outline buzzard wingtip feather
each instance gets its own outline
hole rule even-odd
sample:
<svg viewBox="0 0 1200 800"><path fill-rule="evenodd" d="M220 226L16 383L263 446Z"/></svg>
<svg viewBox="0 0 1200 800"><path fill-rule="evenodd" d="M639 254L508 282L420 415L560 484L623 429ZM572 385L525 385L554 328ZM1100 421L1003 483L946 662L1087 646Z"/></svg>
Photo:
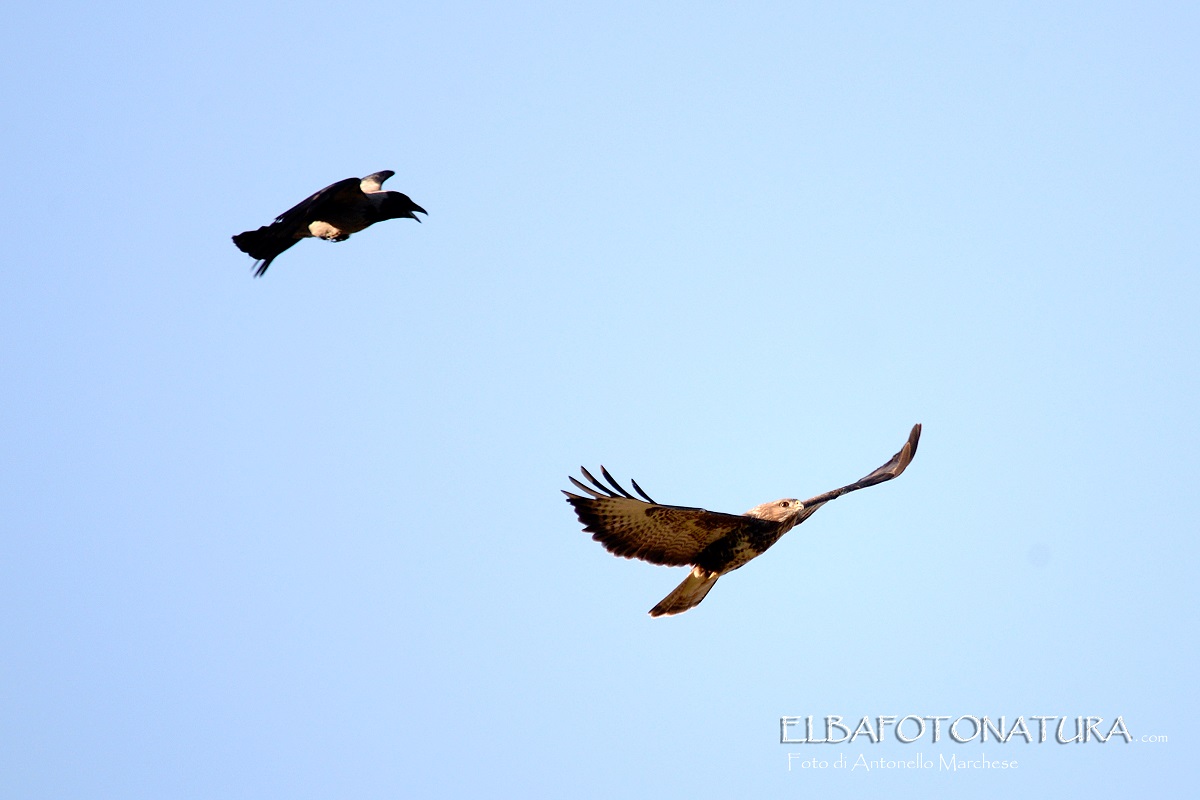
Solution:
<svg viewBox="0 0 1200 800"><path fill-rule="evenodd" d="M917 451L918 447L921 430L921 426L918 422L913 428L908 439L900 452L897 456L897 465L894 473L894 477L900 475L912 461Z"/></svg>
<svg viewBox="0 0 1200 800"><path fill-rule="evenodd" d="M635 479L631 479L631 483L634 489L643 499L652 504L657 504L638 484Z"/></svg>
<svg viewBox="0 0 1200 800"><path fill-rule="evenodd" d="M610 497L611 495L607 493L602 493L578 480L572 476L569 477L570 482L577 488L597 499Z"/></svg>
<svg viewBox="0 0 1200 800"><path fill-rule="evenodd" d="M615 490L628 499L636 499L616 481L603 465L601 467L601 472L603 476Z"/></svg>
<svg viewBox="0 0 1200 800"><path fill-rule="evenodd" d="M610 490L594 477L585 467L581 466L580 469L584 477L597 488L603 491L606 496L612 496L611 490Z"/></svg>

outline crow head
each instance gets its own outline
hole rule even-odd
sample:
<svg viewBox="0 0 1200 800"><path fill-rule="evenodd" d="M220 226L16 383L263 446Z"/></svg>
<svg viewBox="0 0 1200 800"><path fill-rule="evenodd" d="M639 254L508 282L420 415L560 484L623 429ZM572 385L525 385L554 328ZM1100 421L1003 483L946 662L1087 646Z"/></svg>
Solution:
<svg viewBox="0 0 1200 800"><path fill-rule="evenodd" d="M424 214L428 213L420 206L414 203L407 195L397 192L386 192L384 197L378 208L381 220L401 218L411 218L421 222L419 218L415 216L415 211Z"/></svg>

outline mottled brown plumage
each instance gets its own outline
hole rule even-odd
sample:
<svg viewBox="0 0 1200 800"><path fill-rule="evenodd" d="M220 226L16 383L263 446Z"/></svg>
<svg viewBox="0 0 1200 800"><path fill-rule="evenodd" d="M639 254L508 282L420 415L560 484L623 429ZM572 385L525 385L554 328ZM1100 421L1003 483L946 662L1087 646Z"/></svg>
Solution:
<svg viewBox="0 0 1200 800"><path fill-rule="evenodd" d="M657 504L634 481L630 482L641 499L630 494L602 467L603 482L581 467L586 483L571 477L570 481L590 498L563 490L585 529L612 554L669 566L693 566L692 574L650 612L652 616L677 614L698 604L721 575L736 569L761 554L791 529L805 520L824 504L842 495L896 478L905 470L915 454L922 428L915 424L905 445L887 463L855 482L804 501L788 498L760 505L739 516L696 508Z"/></svg>

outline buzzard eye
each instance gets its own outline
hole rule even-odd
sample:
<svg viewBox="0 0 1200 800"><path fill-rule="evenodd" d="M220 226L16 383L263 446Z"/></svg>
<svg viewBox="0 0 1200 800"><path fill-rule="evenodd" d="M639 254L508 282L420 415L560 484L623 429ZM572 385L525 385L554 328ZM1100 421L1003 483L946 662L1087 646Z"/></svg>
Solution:
<svg viewBox="0 0 1200 800"><path fill-rule="evenodd" d="M790 506L790 502L785 500L780 502L780 506L783 508L787 508Z"/></svg>

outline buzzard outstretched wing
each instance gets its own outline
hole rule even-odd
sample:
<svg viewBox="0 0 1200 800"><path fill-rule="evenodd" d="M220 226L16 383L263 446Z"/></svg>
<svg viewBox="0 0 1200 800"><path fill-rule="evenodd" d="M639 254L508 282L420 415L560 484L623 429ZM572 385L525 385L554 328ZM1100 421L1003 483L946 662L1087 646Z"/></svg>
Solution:
<svg viewBox="0 0 1200 800"><path fill-rule="evenodd" d="M796 524L800 524L825 503L850 492L876 485L896 478L905 470L916 454L922 427L919 423L914 425L904 446L888 462L857 481L834 490L829 491L803 501L804 511Z"/></svg>
<svg viewBox="0 0 1200 800"><path fill-rule="evenodd" d="M571 477L571 482L591 498L563 491L587 531L611 553L628 558L636 558L660 565L681 566L693 564L695 559L708 545L728 535L744 531L762 522L753 518L710 511L704 509L656 504L633 480L633 489L645 500L632 496L602 467L602 476L612 487L601 482L585 469L580 470L591 486Z"/></svg>

